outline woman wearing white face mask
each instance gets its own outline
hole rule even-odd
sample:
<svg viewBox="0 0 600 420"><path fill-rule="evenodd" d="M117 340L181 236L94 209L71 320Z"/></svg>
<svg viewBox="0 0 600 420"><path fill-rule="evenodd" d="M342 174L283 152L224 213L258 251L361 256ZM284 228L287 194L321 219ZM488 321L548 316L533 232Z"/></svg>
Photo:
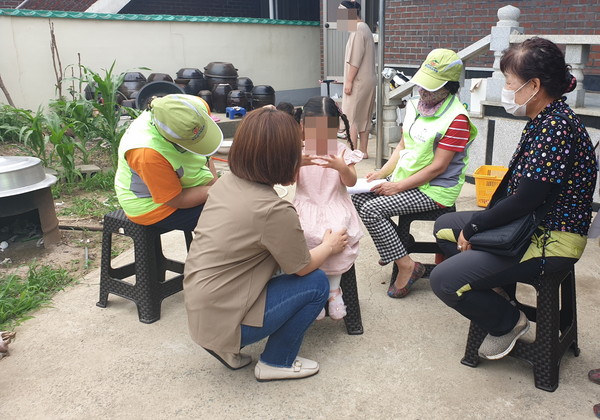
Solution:
<svg viewBox="0 0 600 420"><path fill-rule="evenodd" d="M500 65L507 82L502 93L502 102L508 113L529 117L511 162L507 188L494 194L494 206L478 212L460 212L444 215L437 220L434 230L440 247L449 258L435 268L430 277L432 289L443 302L489 332L478 351L482 358L498 359L508 354L521 336L527 332L530 324L525 315L493 289L500 288L513 291L519 280L538 276L542 269L547 273L561 270L575 263L583 253L591 220L593 196L596 180L596 162L593 145L585 128L566 102L563 94L574 89L577 83L565 63L563 52L551 41L540 38L532 38L520 44L511 46L504 54ZM474 233L504 225L527 214L540 207L547 200L552 203L526 250L519 256L501 256L478 250L473 250L469 240Z"/></svg>
<svg viewBox="0 0 600 420"><path fill-rule="evenodd" d="M402 136L398 145L387 162L380 170L367 174L367 180L384 179L389 180L371 188L371 192L352 195L352 200L379 253L381 266L394 261L398 268L398 275L387 291L388 297L401 298L406 296L415 282L424 275L425 267L411 258L396 232L392 217L434 210L454 205L464 183L469 146L477 135L477 129L470 121L468 113L456 95L464 64L455 52L447 49L435 49L429 53L426 59L411 81L419 87L419 97L413 98L407 103Z"/></svg>

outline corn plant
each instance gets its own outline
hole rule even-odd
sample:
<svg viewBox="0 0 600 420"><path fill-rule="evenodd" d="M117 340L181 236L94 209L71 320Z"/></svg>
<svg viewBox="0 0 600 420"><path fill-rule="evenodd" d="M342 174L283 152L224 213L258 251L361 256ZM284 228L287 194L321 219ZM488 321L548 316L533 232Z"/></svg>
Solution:
<svg viewBox="0 0 600 420"><path fill-rule="evenodd" d="M18 134L19 144L16 146L22 151L37 157L42 161L43 166L50 167L54 156L54 150L48 150L49 137L47 134L46 118L44 115L42 106L34 113L29 110L15 108L15 111L23 117L25 124L19 129Z"/></svg>
<svg viewBox="0 0 600 420"><path fill-rule="evenodd" d="M16 108L12 106L2 104L0 107L0 142L13 143L18 142L20 129L26 124L26 119L22 113L18 112Z"/></svg>
<svg viewBox="0 0 600 420"><path fill-rule="evenodd" d="M71 126L64 123L56 113L50 113L47 118L47 124L49 133L48 137L50 142L54 145L54 149L61 162L62 167L57 170L68 183L72 183L81 177L80 171L76 168L75 161L75 145L73 139L65 133L70 130Z"/></svg>
<svg viewBox="0 0 600 420"><path fill-rule="evenodd" d="M94 98L98 98L97 102L95 106L100 116L102 117L97 126L99 135L109 146L114 167L116 167L118 155L118 146L123 135L128 127L128 123L121 123L122 109L118 103L118 97L121 93L117 90L124 80L125 73L114 74L115 61L109 69L104 69L102 75L84 66L82 76L92 89Z"/></svg>
<svg viewBox="0 0 600 420"><path fill-rule="evenodd" d="M69 128L68 133L72 133L74 137L72 142L76 150L80 153L83 164L89 164L91 156L95 150L99 149L98 132L98 119L94 114L95 110L94 103L87 100L82 99L73 101L59 100L51 102L50 107L61 119Z"/></svg>

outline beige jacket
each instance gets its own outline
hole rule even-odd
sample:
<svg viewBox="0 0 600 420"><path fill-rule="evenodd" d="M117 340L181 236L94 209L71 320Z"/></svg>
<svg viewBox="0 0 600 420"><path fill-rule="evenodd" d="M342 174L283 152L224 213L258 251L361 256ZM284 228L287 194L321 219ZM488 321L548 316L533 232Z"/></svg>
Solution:
<svg viewBox="0 0 600 420"><path fill-rule="evenodd" d="M229 173L220 178L210 190L208 200L202 212L185 265L184 292L190 333L195 342L209 349L227 352L240 352L241 324L260 327L263 323L267 282L280 267L287 274L295 273L307 265L311 258L297 214L291 203L280 198L272 187L244 180Z"/></svg>

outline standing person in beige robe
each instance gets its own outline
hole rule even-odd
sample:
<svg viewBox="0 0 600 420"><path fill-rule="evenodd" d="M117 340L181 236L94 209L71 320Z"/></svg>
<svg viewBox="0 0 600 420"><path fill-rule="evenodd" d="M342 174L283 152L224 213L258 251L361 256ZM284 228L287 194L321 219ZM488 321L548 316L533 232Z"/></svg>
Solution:
<svg viewBox="0 0 600 420"><path fill-rule="evenodd" d="M342 101L342 109L350 121L350 134L352 140L364 154L364 158L368 158L367 150L370 130L372 125L372 116L374 107L376 90L375 49L373 36L367 24L360 19L360 3L353 1L342 1L340 7L346 9L350 12L349 19L357 19L349 22L349 28L352 32L346 45L344 71L344 93ZM355 22L357 29L352 30ZM356 10L356 17L352 16Z"/></svg>

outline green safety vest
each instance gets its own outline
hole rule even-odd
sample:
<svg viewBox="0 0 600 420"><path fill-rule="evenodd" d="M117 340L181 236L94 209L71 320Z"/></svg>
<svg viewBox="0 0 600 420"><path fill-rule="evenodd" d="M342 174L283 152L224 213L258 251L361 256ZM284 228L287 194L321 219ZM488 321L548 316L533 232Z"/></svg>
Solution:
<svg viewBox="0 0 600 420"><path fill-rule="evenodd" d="M444 206L453 206L465 181L465 175L468 162L468 149L477 134L477 129L472 123L466 110L456 95L449 95L436 113L429 118L418 113L417 108L418 99L411 99L407 104L403 127L403 134L405 149L400 151L399 159L390 179L394 182L408 178L433 162L435 151L439 142L444 136L451 123L459 115L464 115L468 118L470 126L470 134L469 141L463 152L456 152L445 172L427 183L419 187L419 190L438 203Z"/></svg>
<svg viewBox="0 0 600 420"><path fill-rule="evenodd" d="M137 173L128 165L125 155L128 150L139 148L148 148L156 150L170 163L177 175L184 189L209 183L214 178L207 166L207 158L178 147L163 138L153 125L150 112L146 110L132 123L122 138L118 150L118 166L115 178L115 188L118 200L125 213L130 216L134 217L142 215L156 209L165 203L154 202L147 186Z"/></svg>

